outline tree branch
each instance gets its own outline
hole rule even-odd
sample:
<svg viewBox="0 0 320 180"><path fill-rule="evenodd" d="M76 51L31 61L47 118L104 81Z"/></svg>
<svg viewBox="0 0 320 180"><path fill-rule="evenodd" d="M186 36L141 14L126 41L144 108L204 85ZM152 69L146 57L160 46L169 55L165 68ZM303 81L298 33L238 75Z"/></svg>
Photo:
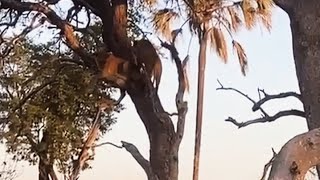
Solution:
<svg viewBox="0 0 320 180"><path fill-rule="evenodd" d="M174 40L171 44L164 42L159 39L161 43L162 46L169 50L173 58L177 68L178 77L178 81L179 85L178 86L178 90L176 94L176 105L178 113L178 118L176 134L175 141L175 145L177 152L180 144L184 134L185 121L187 110L188 112L188 104L187 102L183 100L184 94L187 88L187 84L183 64L187 64L186 63L182 63L177 50L174 44ZM186 58L185 61L188 61L188 58ZM176 37L172 38L175 39L175 38Z"/></svg>
<svg viewBox="0 0 320 180"><path fill-rule="evenodd" d="M90 148L93 149L96 147L93 145L98 137L100 129L101 124L101 120L100 116L103 111L107 108L113 108L113 104L110 100L102 99L98 102L98 109L96 114L92 125L88 133L87 139L86 140L79 155L78 159L74 162L73 167L72 173L69 179L72 180L77 180L80 173L80 170L82 170L85 163L90 159L89 150Z"/></svg>
<svg viewBox="0 0 320 180"><path fill-rule="evenodd" d="M227 90L225 91L230 90L236 92L241 95L243 96L250 101L255 105L257 102L251 98L250 97L239 90L231 87L224 87L220 81L218 80L217 80L220 86L220 87L215 90ZM256 107L262 112L264 116L268 116L268 114L259 106Z"/></svg>
<svg viewBox="0 0 320 180"><path fill-rule="evenodd" d="M45 15L48 19L51 24L55 25L61 30L61 34L63 34L66 39L67 46L68 46L80 56L84 62L86 66L93 68L96 68L93 62L94 62L94 58L89 54L81 47L79 42L78 40L73 33L73 31L74 31L72 27L67 21L62 19L56 14L54 10L53 10L47 6L41 3L23 2L19 1L5 0L0 0L1 5L0 8L3 9L13 9L19 11L17 12L29 11L33 11L41 13Z"/></svg>
<svg viewBox="0 0 320 180"><path fill-rule="evenodd" d="M70 180L74 180L78 179L80 172L84 165L86 161L90 159L89 152L88 152L90 148L96 139L98 135L101 122L100 113L101 115L101 109L99 109L96 114L93 125L92 126L89 131L88 136L83 146L78 158L73 164L73 168L72 173L69 178Z"/></svg>
<svg viewBox="0 0 320 180"><path fill-rule="evenodd" d="M150 164L149 161L144 158L139 151L136 146L130 143L123 141L121 141L122 145L134 158L144 170L146 172L148 179L149 180L156 180L158 179L153 172Z"/></svg>
<svg viewBox="0 0 320 180"><path fill-rule="evenodd" d="M258 89L258 90L260 96L260 92L264 94L264 98L261 99L257 102L255 102L252 108L253 111L257 111L262 105L263 104L268 101L274 99L278 99L282 98L291 97L291 96L296 98L302 102L302 98L301 95L295 92L286 92L273 95L271 95L267 94L264 90L260 89Z"/></svg>
<svg viewBox="0 0 320 180"><path fill-rule="evenodd" d="M269 160L267 164L265 164L263 172L263 174L260 180L265 180L265 178L270 167L271 167L274 160L277 154L274 150L272 147L272 149L273 155L271 159Z"/></svg>
<svg viewBox="0 0 320 180"><path fill-rule="evenodd" d="M304 112L299 110L294 110L295 109L291 110L287 110L281 111L277 113L273 116L264 116L260 118L255 119L244 122L237 122L234 118L230 117L224 121L230 122L239 127L240 128L253 124L260 123L272 122L282 117L287 116L294 116L305 117L305 113Z"/></svg>
<svg viewBox="0 0 320 180"><path fill-rule="evenodd" d="M293 138L286 143L275 158L272 166L268 180L279 180L283 179L298 180L303 180L306 174L310 168L320 163L320 129L314 129L314 130L298 135Z"/></svg>
<svg viewBox="0 0 320 180"><path fill-rule="evenodd" d="M260 110L262 113L262 117L251 120L244 122L239 122L234 119L235 118L229 117L224 121L230 122L237 126L239 128L241 128L252 124L259 123L272 122L281 117L294 115L295 116L304 117L305 119L305 112L298 110L293 109L291 110L287 110L281 111L272 116L269 116L264 110L261 106L266 102L273 99L283 98L292 96L297 98L301 101L301 96L298 94L294 92L281 93L276 95L271 95L267 94L264 90L258 89L260 100L257 102L239 90L234 88L228 87L224 87L220 81L218 80L220 87L216 89L219 90L230 90L236 92L244 97L253 103L252 111ZM261 99L261 94L259 93L264 93L264 98Z"/></svg>

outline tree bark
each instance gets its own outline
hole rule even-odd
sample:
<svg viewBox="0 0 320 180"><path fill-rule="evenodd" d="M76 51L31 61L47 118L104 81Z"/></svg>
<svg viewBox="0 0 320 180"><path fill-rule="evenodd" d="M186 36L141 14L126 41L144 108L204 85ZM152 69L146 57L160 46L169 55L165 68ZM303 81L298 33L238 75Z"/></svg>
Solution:
<svg viewBox="0 0 320 180"><path fill-rule="evenodd" d="M171 120L168 116L161 116L156 114L155 109L156 109L160 112L164 112L164 110L159 99L158 95L155 95L150 98L146 98L146 94L142 91L132 89L128 91L128 92L134 104L139 115L145 126L146 130L148 134L150 145L150 164L154 172L159 180L178 180L178 152L173 151L174 140L173 138L175 134L174 128L173 124Z"/></svg>
<svg viewBox="0 0 320 180"><path fill-rule="evenodd" d="M304 180L305 175L310 168L320 163L320 129L315 129L306 133L300 134L293 138L284 145L281 150L276 156L272 164L272 166L268 180Z"/></svg>
<svg viewBox="0 0 320 180"><path fill-rule="evenodd" d="M320 4L318 0L310 0L306 1L296 1L293 8L292 12L288 12L291 22L291 27L293 39L293 49L297 75L307 120L309 130L315 129L320 127L320 28L320 14L319 7L320 9Z"/></svg>
<svg viewBox="0 0 320 180"><path fill-rule="evenodd" d="M275 3L288 13L291 23L291 27L293 43L293 49L296 72L301 93L309 131L320 127L320 28L320 10L319 12L320 4L318 0L308 0L304 1L296 0L276 0ZM320 166L317 167L318 175L320 172Z"/></svg>
<svg viewBox="0 0 320 180"><path fill-rule="evenodd" d="M150 165L154 174L158 180L178 180L178 150L183 134L183 128L179 131L175 132L174 126L169 115L165 111L163 108L157 93L156 94L153 88L150 89L148 84L152 84L150 80L143 77L143 73L139 79L131 79L130 85L126 89L145 127L148 134L150 145ZM88 0L86 1L99 12L98 16L102 19L103 25L103 38L106 45L112 53L127 60L131 63L135 63L130 44L127 35L127 0L112 0L112 4L107 3L107 1L99 0L92 1ZM184 120L186 111L186 107L182 110L178 108L179 117L178 126L184 126ZM180 99L178 104L182 103L183 99L176 98L176 103ZM183 97L183 92L180 93L178 97Z"/></svg>

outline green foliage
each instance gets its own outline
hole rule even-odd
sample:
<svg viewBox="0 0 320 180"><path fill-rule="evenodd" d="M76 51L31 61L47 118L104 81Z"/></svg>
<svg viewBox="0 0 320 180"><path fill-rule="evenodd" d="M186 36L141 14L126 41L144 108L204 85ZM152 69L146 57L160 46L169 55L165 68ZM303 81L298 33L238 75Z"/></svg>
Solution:
<svg viewBox="0 0 320 180"><path fill-rule="evenodd" d="M36 164L41 153L45 152L51 162L55 163L61 172L66 172L72 164L72 160L77 157L97 111L96 102L102 98L110 98L111 91L100 86L89 87L92 76L91 72L74 63L63 54L58 56L48 48L53 44L39 45L35 45L25 40L19 46L15 46L12 53L6 58L6 62L3 71L0 75L1 94L0 111L2 116L1 123L3 129L0 134L1 141L5 142L8 152L14 155L14 160L25 160L32 164ZM116 119L111 108L102 114L102 118L101 133L105 133ZM117 112L123 108L121 106L115 109ZM82 41L88 41L87 38Z"/></svg>

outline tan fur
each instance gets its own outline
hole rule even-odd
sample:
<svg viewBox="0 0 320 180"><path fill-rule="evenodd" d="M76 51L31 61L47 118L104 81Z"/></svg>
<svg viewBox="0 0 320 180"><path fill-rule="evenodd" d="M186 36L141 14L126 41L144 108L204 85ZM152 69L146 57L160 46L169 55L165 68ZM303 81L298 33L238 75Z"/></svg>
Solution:
<svg viewBox="0 0 320 180"><path fill-rule="evenodd" d="M138 63L146 65L145 66L146 72L150 79L153 78L152 82L156 89L157 92L158 90L161 79L162 73L162 64L159 55L158 55L156 50L150 41L143 39L141 40L135 41L134 46L134 48Z"/></svg>
<svg viewBox="0 0 320 180"><path fill-rule="evenodd" d="M98 62L101 69L100 79L101 78L113 83L120 88L125 88L128 79L129 69L129 62L124 60L124 59L117 57L112 54L102 53L100 53L98 58L99 62Z"/></svg>

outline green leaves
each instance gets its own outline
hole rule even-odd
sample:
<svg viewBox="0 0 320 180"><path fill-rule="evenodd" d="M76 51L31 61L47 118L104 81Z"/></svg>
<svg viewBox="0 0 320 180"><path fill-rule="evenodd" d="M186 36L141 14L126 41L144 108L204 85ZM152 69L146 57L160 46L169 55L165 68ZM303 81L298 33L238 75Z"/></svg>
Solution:
<svg viewBox="0 0 320 180"><path fill-rule="evenodd" d="M48 155L49 160L55 164L61 172L66 173L72 164L72 158L78 155L83 144L84 139L91 125L97 109L96 103L101 97L110 98L110 90L106 89L102 86L88 87L92 78L92 72L83 68L77 64L60 60L69 58L65 53L58 56L54 52L48 51L46 45L36 45L25 42L7 58L9 63L5 64L4 71L0 75L1 96L0 101L0 113L5 115L6 119L6 123L1 125L5 126L4 130L0 135L0 139L5 141L9 153L13 154L15 159L28 161L32 164L37 163L40 153L44 153ZM116 119L113 115L113 111L109 110L102 113L102 117L101 134L106 133L110 126ZM44 133L46 133L46 137L44 140ZM84 42L90 39L83 39ZM117 111L122 110L116 107Z"/></svg>

